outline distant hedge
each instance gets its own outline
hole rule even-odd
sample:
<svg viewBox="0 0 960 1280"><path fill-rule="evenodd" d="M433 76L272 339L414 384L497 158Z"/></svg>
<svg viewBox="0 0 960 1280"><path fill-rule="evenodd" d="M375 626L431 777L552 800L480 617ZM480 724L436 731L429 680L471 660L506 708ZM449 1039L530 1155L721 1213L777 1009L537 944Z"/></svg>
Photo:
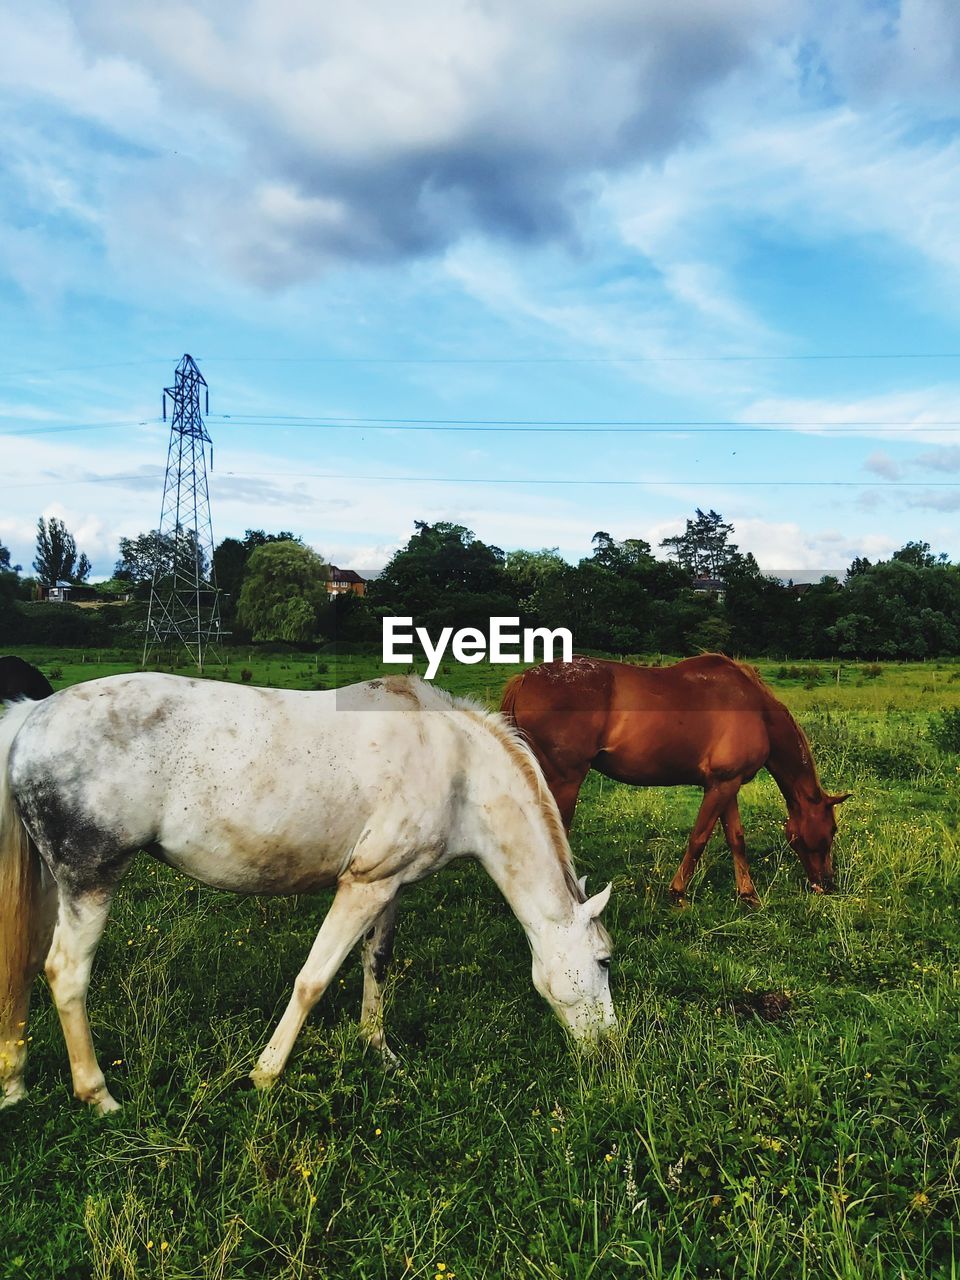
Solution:
<svg viewBox="0 0 960 1280"><path fill-rule="evenodd" d="M99 609L85 609L69 604L29 603L13 602L0 609L0 643L7 646L36 644L78 647L95 647L113 643L124 622L124 611L117 607L106 607Z"/></svg>

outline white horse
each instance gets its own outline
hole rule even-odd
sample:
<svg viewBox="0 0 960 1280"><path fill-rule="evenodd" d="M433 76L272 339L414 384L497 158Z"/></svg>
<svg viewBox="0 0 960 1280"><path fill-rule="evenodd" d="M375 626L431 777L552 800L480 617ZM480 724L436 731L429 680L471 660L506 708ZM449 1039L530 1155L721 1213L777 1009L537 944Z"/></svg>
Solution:
<svg viewBox="0 0 960 1280"><path fill-rule="evenodd" d="M143 673L110 677L74 686L42 702L11 704L0 724L0 1106L24 1096L27 1012L31 982L44 964L68 1048L75 1095L104 1114L117 1108L96 1058L86 1013L86 997L93 959L116 888L136 852L143 850L205 884L241 893L292 895L336 884L335 898L298 976L287 1008L251 1074L258 1088L272 1085L284 1067L303 1022L356 942L365 935L362 1028L368 1040L385 1055L381 987L390 957L398 891L457 857L475 856L497 884L523 927L531 947L533 983L576 1038L588 1038L617 1025L609 989L610 941L598 918L609 898L610 886L589 900L574 875L570 852L556 806L528 749L499 717L411 678L376 680L332 692L289 692Z"/></svg>

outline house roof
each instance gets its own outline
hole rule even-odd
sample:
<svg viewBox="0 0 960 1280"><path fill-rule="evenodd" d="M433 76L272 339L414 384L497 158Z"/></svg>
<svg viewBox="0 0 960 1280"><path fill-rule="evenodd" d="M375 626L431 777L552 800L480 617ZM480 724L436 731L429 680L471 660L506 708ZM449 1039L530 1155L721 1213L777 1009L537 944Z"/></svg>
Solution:
<svg viewBox="0 0 960 1280"><path fill-rule="evenodd" d="M330 565L331 577L334 582L353 583L363 583L365 580L362 576L352 569L342 569L334 565Z"/></svg>

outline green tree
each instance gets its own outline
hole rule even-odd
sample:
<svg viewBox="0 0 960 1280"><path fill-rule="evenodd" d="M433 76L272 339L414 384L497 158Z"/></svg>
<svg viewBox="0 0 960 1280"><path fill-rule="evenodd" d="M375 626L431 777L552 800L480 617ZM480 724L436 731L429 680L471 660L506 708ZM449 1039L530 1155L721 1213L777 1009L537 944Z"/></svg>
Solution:
<svg viewBox="0 0 960 1280"><path fill-rule="evenodd" d="M870 560L865 557L855 557L846 572L846 579L847 581L869 571L872 566Z"/></svg>
<svg viewBox="0 0 960 1280"><path fill-rule="evenodd" d="M570 567L556 548L544 548L538 551L519 549L507 552L504 569L504 576L508 589L522 611L526 613L531 609L534 595L550 577L560 574Z"/></svg>
<svg viewBox="0 0 960 1280"><path fill-rule="evenodd" d="M706 513L697 507L694 519L687 519L684 533L663 539L659 545L674 555L678 564L694 577L724 578L730 570L741 564L745 559L731 540L733 525L724 521L721 515L712 509Z"/></svg>
<svg viewBox="0 0 960 1280"><path fill-rule="evenodd" d="M931 550L930 543L923 541L908 541L903 547L893 553L892 560L907 564L917 568L926 568L945 564L948 559L946 553L933 554Z"/></svg>
<svg viewBox="0 0 960 1280"><path fill-rule="evenodd" d="M676 640L678 615L672 606L689 586L689 575L676 565L656 560L647 542L636 537L618 541L605 531L593 535L593 553L574 566L561 562L553 572L543 575L528 603L530 611L540 625L570 627L576 645L620 653L638 653L686 643ZM699 623L703 611L698 605L692 612ZM663 638L669 634L672 644L668 645Z"/></svg>
<svg viewBox="0 0 960 1280"><path fill-rule="evenodd" d="M232 601L235 608L242 586L243 578L250 552L241 540L228 536L215 547L213 555L214 572L217 585L226 598Z"/></svg>
<svg viewBox="0 0 960 1280"><path fill-rule="evenodd" d="M242 543L249 557L256 548L272 542L285 541L302 543L302 538L289 531L282 530L274 534L266 533L263 529L256 530L246 529Z"/></svg>
<svg viewBox="0 0 960 1280"><path fill-rule="evenodd" d="M728 570L725 579L723 614L730 626L729 651L741 654L784 654L788 651L800 601L796 592L776 578L762 575L751 555L747 555L741 564Z"/></svg>
<svg viewBox="0 0 960 1280"><path fill-rule="evenodd" d="M13 565L11 562L11 552L0 540L0 572L8 572L18 574L23 566L20 565Z"/></svg>
<svg viewBox="0 0 960 1280"><path fill-rule="evenodd" d="M160 535L159 530L155 529L132 538L121 537L119 544L119 555L114 568L114 578L134 586L150 583L153 578L155 564L159 558L161 577L169 576L172 568L174 548L174 539L169 535Z"/></svg>
<svg viewBox="0 0 960 1280"><path fill-rule="evenodd" d="M288 530L274 534L269 534L262 530L247 529L243 539L227 537L218 544L213 553L213 569L216 583L222 594L222 607L225 620L231 621L235 616L246 570L250 557L257 548L276 542L288 542L301 543L302 539Z"/></svg>
<svg viewBox="0 0 960 1280"><path fill-rule="evenodd" d="M115 565L113 578L131 589L137 599L146 599L156 571L158 585L163 584L173 573L175 556L179 557L181 572L192 579L196 562L199 557L201 576L205 578L208 572L207 556L199 545L195 529L181 530L179 540L171 534L162 534L156 529L128 538L121 538L119 544L119 557Z"/></svg>
<svg viewBox="0 0 960 1280"><path fill-rule="evenodd" d="M850 579L837 597L837 616L823 631L832 651L864 658L918 659L956 653L960 623L960 575L929 552L927 544L907 543L907 555L897 554Z"/></svg>
<svg viewBox="0 0 960 1280"><path fill-rule="evenodd" d="M610 534L604 531L599 531L593 536L592 543L594 551L589 561L599 567L620 574L628 573L634 570L650 568L654 561L650 544L641 539L629 538L619 542L612 538Z"/></svg>
<svg viewBox="0 0 960 1280"><path fill-rule="evenodd" d="M92 565L85 553L78 553L76 542L63 521L54 516L47 522L42 516L38 521L36 547L36 557L33 563L40 582L45 586L55 585L57 581L83 583L89 575Z"/></svg>
<svg viewBox="0 0 960 1280"><path fill-rule="evenodd" d="M13 609L13 604L19 593L20 581L18 576L21 565L11 565L11 554L8 548L0 541L0 612Z"/></svg>
<svg viewBox="0 0 960 1280"><path fill-rule="evenodd" d="M327 602L327 581L330 576L329 567L315 551L298 541L284 540L265 543L257 547L250 555L238 603L237 615L240 623L250 631L255 641L281 640L296 643L308 642L316 637L319 617Z"/></svg>
<svg viewBox="0 0 960 1280"><path fill-rule="evenodd" d="M465 526L442 521L435 524L416 521L414 533L405 547L395 553L380 576L370 584L370 602L391 612L415 617L419 625L485 626L490 616L509 614L516 607L504 569L505 557L501 548L484 544Z"/></svg>

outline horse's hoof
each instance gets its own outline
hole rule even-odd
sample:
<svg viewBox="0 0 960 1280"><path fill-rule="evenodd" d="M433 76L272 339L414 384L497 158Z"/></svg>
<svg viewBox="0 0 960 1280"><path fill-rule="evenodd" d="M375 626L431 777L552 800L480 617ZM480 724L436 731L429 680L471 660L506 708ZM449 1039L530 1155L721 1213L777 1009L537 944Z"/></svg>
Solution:
<svg viewBox="0 0 960 1280"><path fill-rule="evenodd" d="M739 902L745 907L749 909L754 910L761 908L762 904L761 900L756 893L743 893L739 895Z"/></svg>
<svg viewBox="0 0 960 1280"><path fill-rule="evenodd" d="M94 1113L100 1116L105 1116L117 1112L121 1110L121 1106L109 1093L105 1093L105 1095L93 1104Z"/></svg>
<svg viewBox="0 0 960 1280"><path fill-rule="evenodd" d="M0 1110L10 1108L24 1100L28 1094L26 1088L21 1081L15 1085L7 1088L0 1097Z"/></svg>
<svg viewBox="0 0 960 1280"><path fill-rule="evenodd" d="M687 910L691 905L690 900L684 892L670 889L670 893L673 905L679 910Z"/></svg>
<svg viewBox="0 0 960 1280"><path fill-rule="evenodd" d="M384 1043L377 1051L384 1071L390 1074L393 1074L402 1072L402 1065L400 1060L396 1054Z"/></svg>
<svg viewBox="0 0 960 1280"><path fill-rule="evenodd" d="M257 1090L264 1091L270 1089L275 1083L277 1078L276 1075L263 1071L258 1068L254 1068L250 1073L249 1078L252 1084Z"/></svg>

